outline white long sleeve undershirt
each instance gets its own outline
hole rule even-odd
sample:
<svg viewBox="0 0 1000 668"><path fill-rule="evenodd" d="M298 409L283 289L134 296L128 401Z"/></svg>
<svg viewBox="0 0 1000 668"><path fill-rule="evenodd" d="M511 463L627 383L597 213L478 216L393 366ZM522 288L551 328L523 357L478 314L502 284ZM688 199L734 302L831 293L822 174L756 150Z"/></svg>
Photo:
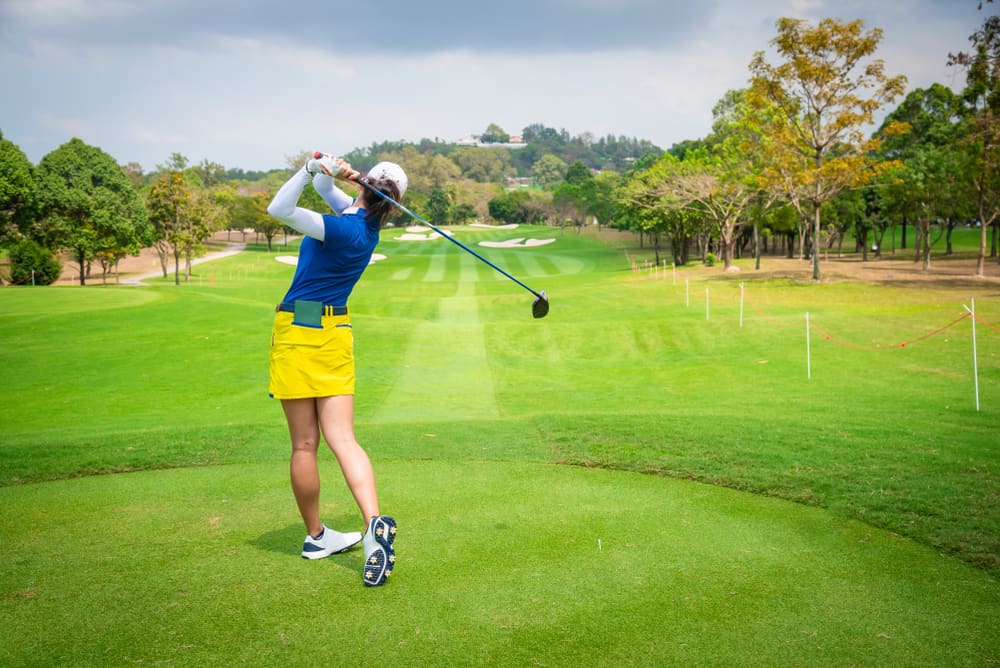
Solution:
<svg viewBox="0 0 1000 668"><path fill-rule="evenodd" d="M322 216L316 212L296 206L303 190L311 178L304 166L286 182L275 195L267 210L269 214L282 221L297 231L323 242L325 237L325 228ZM312 177L313 187L336 214L340 215L354 204L354 199L337 187L330 176L320 173Z"/></svg>
<svg viewBox="0 0 1000 668"><path fill-rule="evenodd" d="M322 242L325 237L325 228L322 216L314 211L298 207L297 203L306 185L310 180L310 175L303 167L286 182L277 192L268 207L268 213L302 234L312 237Z"/></svg>
<svg viewBox="0 0 1000 668"><path fill-rule="evenodd" d="M340 215L349 207L354 203L354 199L349 195L341 190L336 186L333 178L324 173L317 173L312 180L313 187L336 214Z"/></svg>

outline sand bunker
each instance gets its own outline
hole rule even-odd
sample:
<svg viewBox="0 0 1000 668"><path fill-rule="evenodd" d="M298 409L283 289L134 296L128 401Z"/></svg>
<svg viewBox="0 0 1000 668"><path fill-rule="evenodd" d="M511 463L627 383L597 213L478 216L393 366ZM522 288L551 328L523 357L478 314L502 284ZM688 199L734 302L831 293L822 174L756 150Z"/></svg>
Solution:
<svg viewBox="0 0 1000 668"><path fill-rule="evenodd" d="M293 266L297 266L298 256L278 256L274 259L281 263ZM368 265L374 264L375 262L387 259L387 256L377 253L373 253L373 254Z"/></svg>
<svg viewBox="0 0 1000 668"><path fill-rule="evenodd" d="M436 239L442 237L438 233L421 226L411 226L406 228L406 232L394 239L404 241L426 241ZM450 237L454 234L447 230L441 230L444 234Z"/></svg>
<svg viewBox="0 0 1000 668"><path fill-rule="evenodd" d="M472 223L468 227L491 229L502 229L509 230L518 228L519 224L492 225L481 223Z"/></svg>
<svg viewBox="0 0 1000 668"><path fill-rule="evenodd" d="M499 242L485 241L479 242L479 246L495 248L514 248L535 247L549 244L554 242L556 238L542 239L536 239L514 238Z"/></svg>

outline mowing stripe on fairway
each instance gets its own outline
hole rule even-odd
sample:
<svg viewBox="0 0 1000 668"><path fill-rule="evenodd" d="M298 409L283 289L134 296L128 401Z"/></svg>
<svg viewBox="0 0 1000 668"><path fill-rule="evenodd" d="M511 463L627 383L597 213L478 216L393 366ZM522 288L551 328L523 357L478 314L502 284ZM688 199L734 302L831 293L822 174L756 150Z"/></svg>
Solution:
<svg viewBox="0 0 1000 668"><path fill-rule="evenodd" d="M398 281L405 281L409 279L413 272L413 267L408 267L401 269L394 272L390 275L389 280Z"/></svg>
<svg viewBox="0 0 1000 668"><path fill-rule="evenodd" d="M418 420L427 421L440 420L496 418L500 415L489 364L483 326L480 320L474 284L464 282L456 285L456 295L439 300L438 317L433 321L420 322L411 332L402 366L398 370L389 395L380 405L372 420L385 422ZM450 355L441 356L441 346L447 346Z"/></svg>
<svg viewBox="0 0 1000 668"><path fill-rule="evenodd" d="M429 259L427 268L422 279L424 281L436 282L437 281L444 281L447 268L447 257L442 254L432 254Z"/></svg>
<svg viewBox="0 0 1000 668"><path fill-rule="evenodd" d="M374 591L362 586L360 549L312 563L297 556L303 534L287 484L287 469L280 462L138 473L0 488L5 517L0 529L0 665L110 665L168 663L184 665L306 665L320 646L326 661L343 665L377 646L392 648L398 665L895 665L987 664L1000 657L995 621L1000 615L1000 584L987 574L914 543L814 508L684 481L618 472L509 462L384 459L375 451L383 508L400 522L396 568L388 586ZM331 526L353 530L361 521L332 458L323 457L324 518Z"/></svg>

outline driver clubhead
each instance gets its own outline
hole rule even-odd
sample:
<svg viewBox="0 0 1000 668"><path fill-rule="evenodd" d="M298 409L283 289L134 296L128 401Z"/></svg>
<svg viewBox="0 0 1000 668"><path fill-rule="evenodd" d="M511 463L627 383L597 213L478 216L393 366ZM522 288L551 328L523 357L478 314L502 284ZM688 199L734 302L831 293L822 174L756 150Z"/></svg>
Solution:
<svg viewBox="0 0 1000 668"><path fill-rule="evenodd" d="M546 293L543 289L538 295L534 301L532 307L532 312L534 319L542 318L546 316L549 310L549 304Z"/></svg>

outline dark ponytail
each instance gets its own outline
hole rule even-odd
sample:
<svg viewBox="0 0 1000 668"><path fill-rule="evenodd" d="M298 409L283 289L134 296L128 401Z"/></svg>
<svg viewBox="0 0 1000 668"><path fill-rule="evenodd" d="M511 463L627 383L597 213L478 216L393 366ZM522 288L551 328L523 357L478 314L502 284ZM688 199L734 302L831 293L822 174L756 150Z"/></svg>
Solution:
<svg viewBox="0 0 1000 668"><path fill-rule="evenodd" d="M364 205L371 225L381 228L394 207L390 202L369 191L368 187L362 186ZM398 202L401 196L398 185L394 181L387 179L376 181L363 177L366 183L393 200Z"/></svg>

